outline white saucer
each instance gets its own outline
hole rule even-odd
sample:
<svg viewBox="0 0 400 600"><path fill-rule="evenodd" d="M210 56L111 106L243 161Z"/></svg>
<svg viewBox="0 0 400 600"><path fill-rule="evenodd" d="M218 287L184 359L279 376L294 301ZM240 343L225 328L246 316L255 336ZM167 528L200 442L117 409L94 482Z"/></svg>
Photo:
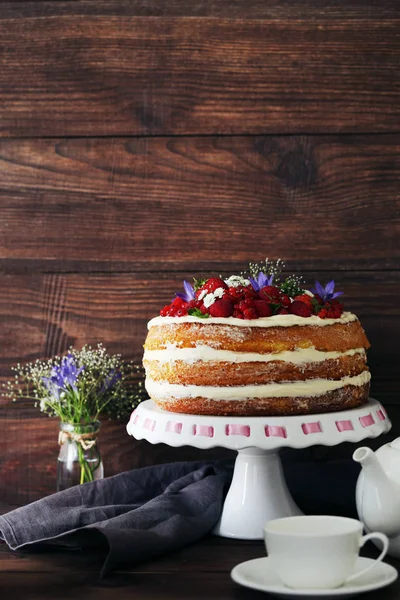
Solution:
<svg viewBox="0 0 400 600"><path fill-rule="evenodd" d="M288 599L302 597L322 597L327 598L339 597L344 598L364 592L375 590L388 585L396 580L398 576L397 570L392 566L383 562L379 563L369 572L355 581L345 584L339 588L329 589L306 589L298 590L287 587L280 582L275 572L271 567L271 563L267 556L241 563L234 567L231 572L231 576L234 581L239 584L250 588L262 591L278 596L283 596ZM359 557L356 562L355 573L364 569L371 563L374 562L372 559Z"/></svg>

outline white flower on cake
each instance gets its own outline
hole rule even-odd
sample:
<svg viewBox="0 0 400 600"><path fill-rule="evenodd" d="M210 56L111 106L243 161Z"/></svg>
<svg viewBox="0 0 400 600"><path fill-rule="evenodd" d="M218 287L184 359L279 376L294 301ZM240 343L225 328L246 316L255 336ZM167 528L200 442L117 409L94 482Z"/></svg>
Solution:
<svg viewBox="0 0 400 600"><path fill-rule="evenodd" d="M204 298L203 301L205 307L208 308L214 303L217 298L221 298L224 294L224 289L220 287L213 291L215 292L208 293Z"/></svg>
<svg viewBox="0 0 400 600"><path fill-rule="evenodd" d="M224 280L228 287L233 287L235 288L241 286L247 287L250 283L250 280L241 276L232 275L227 279Z"/></svg>
<svg viewBox="0 0 400 600"><path fill-rule="evenodd" d="M198 300L203 300L204 298L207 294L207 290L205 289L203 289L198 296Z"/></svg>

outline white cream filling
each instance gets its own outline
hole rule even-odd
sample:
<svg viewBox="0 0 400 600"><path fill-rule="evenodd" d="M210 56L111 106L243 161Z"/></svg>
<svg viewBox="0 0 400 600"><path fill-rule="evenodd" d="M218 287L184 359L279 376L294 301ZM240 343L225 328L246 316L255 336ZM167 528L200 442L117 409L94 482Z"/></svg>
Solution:
<svg viewBox="0 0 400 600"><path fill-rule="evenodd" d="M213 324L232 325L242 327L279 327L302 326L310 325L321 327L337 324L345 324L357 320L357 316L350 312L344 312L340 318L334 319L331 318L323 319L315 315L306 318L291 314L285 315L277 315L249 320L239 319L231 317L224 318L216 317L201 318L187 315L182 317L163 317L159 316L152 319L148 322L148 330L153 326L159 326L184 323Z"/></svg>
<svg viewBox="0 0 400 600"><path fill-rule="evenodd" d="M320 395L330 391L339 389L347 385L360 386L368 383L371 377L369 371L364 371L359 375L352 377L345 377L339 380L319 379L313 379L304 381L275 383L269 384L225 387L170 384L165 382L156 382L150 378L146 378L145 385L147 391L151 397L162 398L191 398L202 397L214 400L228 400L232 401L253 398L290 397L304 397Z"/></svg>
<svg viewBox="0 0 400 600"><path fill-rule="evenodd" d="M165 349L159 350L145 350L144 355L144 360L166 363L178 361L182 361L186 363L194 363L199 361L206 362L210 361L215 362L228 362L233 363L281 361L296 364L304 364L318 362L322 362L328 359L335 359L344 356L353 356L356 354L366 355L364 348L352 349L344 352L334 351L318 351L315 347L303 348L299 348L293 351L284 351L276 353L260 354L262 353L239 352L215 349L205 345L198 345L194 348L180 348L175 344L167 343Z"/></svg>

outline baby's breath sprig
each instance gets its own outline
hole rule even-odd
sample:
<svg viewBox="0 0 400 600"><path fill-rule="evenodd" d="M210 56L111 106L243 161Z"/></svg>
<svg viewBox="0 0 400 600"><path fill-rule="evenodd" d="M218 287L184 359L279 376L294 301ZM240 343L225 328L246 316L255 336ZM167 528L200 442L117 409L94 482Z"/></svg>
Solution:
<svg viewBox="0 0 400 600"><path fill-rule="evenodd" d="M95 348L85 345L80 351L70 347L67 355L62 357L56 356L48 360L40 360L24 365L18 364L12 369L15 374L13 379L5 384L5 396L15 401L20 399L31 400L42 412L52 416L58 416L62 421L75 424L86 423L96 420L100 414L106 413L119 419L129 417L130 413L146 396L143 383L144 379L142 367L132 362L124 362L120 354L109 355L101 343Z"/></svg>
<svg viewBox="0 0 400 600"><path fill-rule="evenodd" d="M263 262L253 263L251 262L249 263L248 272L241 273L242 276L249 276L255 280L260 272L266 275L270 276L274 275L273 281L275 285L279 283L280 278L282 270L285 268L285 264L280 258L275 261L270 260L268 257Z"/></svg>
<svg viewBox="0 0 400 600"><path fill-rule="evenodd" d="M282 292L293 298L294 297L300 295L304 293L304 278L300 275L289 275L281 285L279 286L281 291Z"/></svg>
<svg viewBox="0 0 400 600"><path fill-rule="evenodd" d="M113 418L120 420L128 419L134 408L140 403L148 398L148 395L144 386L145 372L142 365L129 362L127 364L126 377L123 381L125 385L122 393L116 395L106 407L105 411L108 415L110 419Z"/></svg>

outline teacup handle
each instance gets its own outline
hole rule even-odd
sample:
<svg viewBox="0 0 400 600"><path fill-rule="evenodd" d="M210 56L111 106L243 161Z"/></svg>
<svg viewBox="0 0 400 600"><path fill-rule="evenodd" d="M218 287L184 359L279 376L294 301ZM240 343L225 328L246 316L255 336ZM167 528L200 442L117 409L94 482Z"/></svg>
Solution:
<svg viewBox="0 0 400 600"><path fill-rule="evenodd" d="M383 545L383 549L381 553L375 561L370 565L361 571L348 577L345 581L346 583L354 580L358 578L375 567L377 563L382 561L386 554L388 550L389 546L389 542L388 538L385 534L378 532L373 532L363 536L360 540L359 547L361 548L368 540L373 539L377 539L381 541Z"/></svg>

